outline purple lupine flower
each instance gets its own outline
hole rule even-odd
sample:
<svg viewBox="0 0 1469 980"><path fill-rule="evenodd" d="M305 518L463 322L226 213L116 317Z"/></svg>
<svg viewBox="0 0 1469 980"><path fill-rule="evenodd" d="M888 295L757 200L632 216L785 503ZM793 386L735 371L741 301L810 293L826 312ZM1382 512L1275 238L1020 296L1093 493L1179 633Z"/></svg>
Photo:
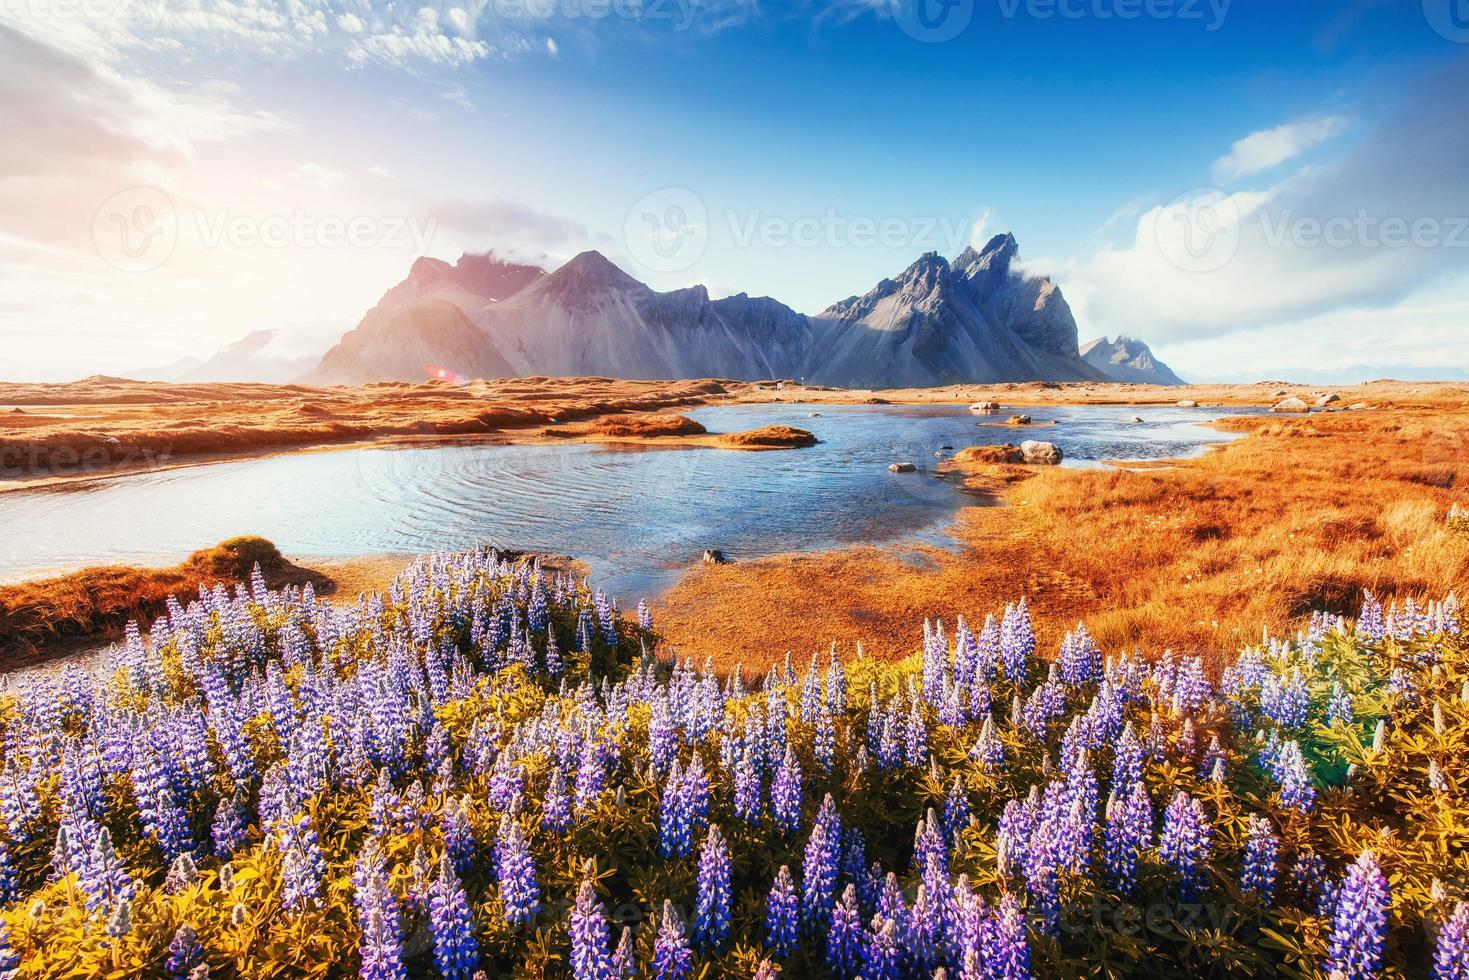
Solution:
<svg viewBox="0 0 1469 980"><path fill-rule="evenodd" d="M997 733L992 716L986 711L979 738L969 753L971 759L989 768L998 768L1004 765L1005 753L1004 745Z"/></svg>
<svg viewBox="0 0 1469 980"><path fill-rule="evenodd" d="M694 922L694 940L703 949L718 949L729 936L731 912L731 862L729 848L717 825L711 825L701 849L698 877L698 894Z"/></svg>
<svg viewBox="0 0 1469 980"><path fill-rule="evenodd" d="M1298 855L1291 869L1289 879L1291 891L1300 900L1302 905L1308 907L1320 900L1325 881L1326 869L1324 860L1312 851L1304 851Z"/></svg>
<svg viewBox="0 0 1469 980"><path fill-rule="evenodd" d="M766 920L768 935L766 945L779 956L787 956L795 950L799 932L799 899L788 865L782 865L776 877L767 901L767 916Z"/></svg>
<svg viewBox="0 0 1469 980"><path fill-rule="evenodd" d="M525 924L532 920L539 906L540 891L536 878L534 860L520 821L507 814L501 818L495 849L496 867L507 925Z"/></svg>
<svg viewBox="0 0 1469 980"><path fill-rule="evenodd" d="M1118 740L1114 753L1111 783L1111 790L1120 796L1130 793L1133 786L1140 782L1143 774L1144 756L1142 745L1130 721L1129 720Z"/></svg>
<svg viewBox="0 0 1469 980"><path fill-rule="evenodd" d="M901 975L902 955L899 948L896 921L879 915L874 917L864 937L862 980L898 980Z"/></svg>
<svg viewBox="0 0 1469 980"><path fill-rule="evenodd" d="M282 899L287 910L296 910L319 904L326 865L310 815L304 811L295 816L283 819L277 827L277 844L283 855L282 877L283 881Z"/></svg>
<svg viewBox="0 0 1469 980"><path fill-rule="evenodd" d="M814 933L819 934L829 919L836 894L839 853L842 839L842 824L832 797L827 794L815 820L804 851L802 874L802 917L806 927ZM859 930L861 926L859 915L856 925Z"/></svg>
<svg viewBox="0 0 1469 980"><path fill-rule="evenodd" d="M1469 903L1460 900L1455 906L1453 911L1440 927L1434 961L1434 980L1469 980Z"/></svg>
<svg viewBox="0 0 1469 980"><path fill-rule="evenodd" d="M637 973L637 964L632 929L628 926L623 926L617 947L613 953L611 962L612 976L618 980L631 980Z"/></svg>
<svg viewBox="0 0 1469 980"><path fill-rule="evenodd" d="M988 968L988 976L996 980L1030 980L1030 954L1023 915L1014 896L1007 893L1002 899L986 935L984 960Z"/></svg>
<svg viewBox="0 0 1469 980"><path fill-rule="evenodd" d="M983 898L972 888L968 874L962 874L953 886L951 893L952 914L949 918L946 940L949 959L956 963L963 964L982 950L985 932L986 908Z"/></svg>
<svg viewBox="0 0 1469 980"><path fill-rule="evenodd" d="M466 894L449 858L445 856L440 862L438 875L429 889L429 918L433 937L435 962L441 975L448 980L469 980L476 966L479 956L478 945L473 933L473 921Z"/></svg>
<svg viewBox="0 0 1469 980"><path fill-rule="evenodd" d="M665 900L662 918L655 944L652 966L653 976L659 980L686 980L692 974L692 952L681 921L670 900Z"/></svg>
<svg viewBox="0 0 1469 980"><path fill-rule="evenodd" d="M133 897L135 887L132 878L112 845L110 831L104 826L97 834L78 870L78 883L84 894L87 907L92 910L105 912L115 909Z"/></svg>
<svg viewBox="0 0 1469 980"><path fill-rule="evenodd" d="M1274 755L1272 770L1280 785L1279 798L1282 806L1294 808L1303 813L1309 813L1315 801L1315 789L1298 743L1293 740L1284 743Z"/></svg>
<svg viewBox="0 0 1469 980"><path fill-rule="evenodd" d="M0 918L0 980L15 980L19 973L20 963L20 957L12 945L9 930L4 920Z"/></svg>
<svg viewBox="0 0 1469 980"><path fill-rule="evenodd" d="M1078 624L1075 632L1066 633L1058 659L1062 683L1072 687L1080 687L1101 679L1103 671L1102 655L1099 647L1082 624Z"/></svg>
<svg viewBox="0 0 1469 980"><path fill-rule="evenodd" d="M1333 683L1332 693L1327 705L1325 719L1327 725L1332 725L1338 723L1349 726L1355 721L1353 696L1338 682Z"/></svg>
<svg viewBox="0 0 1469 980"><path fill-rule="evenodd" d="M849 884L830 914L830 927L827 933L827 962L836 976L842 978L855 977L862 964L863 942L863 931L861 914L854 885Z"/></svg>
<svg viewBox="0 0 1469 980"><path fill-rule="evenodd" d="M1140 852L1151 844L1153 825L1153 809L1146 787L1141 781L1137 781L1120 798L1115 791L1107 802L1106 821L1103 833L1103 861L1106 880L1110 887L1129 895L1136 886L1136 874Z"/></svg>
<svg viewBox="0 0 1469 980"><path fill-rule="evenodd" d="M446 852L451 859L458 874L466 874L473 865L476 851L476 841L468 813L469 804L467 798L461 799L450 797L445 803L441 819L441 827L445 843Z"/></svg>
<svg viewBox="0 0 1469 980"><path fill-rule="evenodd" d="M1269 819L1260 815L1251 815L1243 853L1240 881L1241 890L1257 894L1265 907L1270 905L1276 880L1279 843Z"/></svg>
<svg viewBox="0 0 1469 980"><path fill-rule="evenodd" d="M961 775L956 774L946 799L943 817L943 829L945 838L950 848L954 847L960 833L968 824L970 816L970 808L969 799Z"/></svg>
<svg viewBox="0 0 1469 980"><path fill-rule="evenodd" d="M188 980L193 972L203 961L204 950L199 942L195 929L186 922L177 929L169 946L169 955L165 963L165 969L171 980Z"/></svg>
<svg viewBox="0 0 1469 980"><path fill-rule="evenodd" d="M1388 882L1381 872L1372 851L1366 849L1347 870L1336 898L1326 968L1328 972L1339 973L1344 980L1369 980L1376 977L1381 970L1390 896Z"/></svg>
<svg viewBox="0 0 1469 980"><path fill-rule="evenodd" d="M771 811L777 826L783 833L795 833L801 828L802 774L792 748L788 744L782 763L771 784Z"/></svg>
<svg viewBox="0 0 1469 980"><path fill-rule="evenodd" d="M1024 685L1027 679L1029 659L1035 648L1035 638L1025 600L1023 597L1017 606L1007 607L1001 625L1001 660L1007 678L1018 686Z"/></svg>
<svg viewBox="0 0 1469 980"><path fill-rule="evenodd" d="M653 627L653 617L650 608L645 599L640 599L637 608L637 621L640 628L645 631L652 631Z"/></svg>
<svg viewBox="0 0 1469 980"><path fill-rule="evenodd" d="M210 829L215 853L221 859L229 859L246 843L248 836L248 822L243 805L237 797L220 800Z"/></svg>
<svg viewBox="0 0 1469 980"><path fill-rule="evenodd" d="M693 830L690 817L690 809L685 799L685 780L682 768L675 762L669 773L663 793L660 808L660 823L659 854L666 859L680 858L690 853L693 846Z"/></svg>
<svg viewBox="0 0 1469 980"><path fill-rule="evenodd" d="M558 764L552 771L543 802L542 823L545 828L557 833L563 832L570 827L572 820L570 797L566 789L564 770Z"/></svg>
<svg viewBox="0 0 1469 980"><path fill-rule="evenodd" d="M569 929L571 944L570 964L575 980L607 980L613 973L613 964L608 949L610 938L605 910L591 881L585 880L580 884L575 904L570 914Z"/></svg>
<svg viewBox="0 0 1469 980"><path fill-rule="evenodd" d="M354 882L362 936L360 947L361 980L407 980L407 972L403 964L403 943L399 905L388 884L387 873L380 850L375 842L369 841L358 861Z"/></svg>
<svg viewBox="0 0 1469 980"><path fill-rule="evenodd" d="M1184 901L1194 901L1203 886L1203 871L1212 850L1212 829L1202 804L1192 798L1184 790L1178 790L1165 812L1159 850L1161 859L1172 868L1179 877L1179 892Z"/></svg>

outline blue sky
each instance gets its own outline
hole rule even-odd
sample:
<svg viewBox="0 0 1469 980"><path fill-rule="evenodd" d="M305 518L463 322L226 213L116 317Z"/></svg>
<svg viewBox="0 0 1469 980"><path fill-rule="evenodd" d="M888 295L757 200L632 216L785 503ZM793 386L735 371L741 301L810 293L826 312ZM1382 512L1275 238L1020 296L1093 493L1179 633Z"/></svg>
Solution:
<svg viewBox="0 0 1469 980"><path fill-rule="evenodd" d="M1448 17L1456 0L1343 2L1232 0L954 0L939 28L963 26L953 38L928 43L909 35L918 0L666 3L647 9L574 0L481 0L389 5L359 0L248 0L224 8L211 0L25 0L0 13L0 48L16 69L0 94L22 120L0 160L0 275L8 280L0 320L9 353L0 376L62 378L199 356L256 328L279 328L305 347L348 328L421 252L446 257L487 248L552 264L593 246L659 289L703 282L714 292L768 293L808 313L897 273L926 249L952 255L974 239L1011 229L1032 272L1053 275L1076 310L1083 340L1102 333L1142 335L1185 376L1241 378L1311 370L1469 365L1469 234L1458 227L1469 208L1469 45ZM141 206L172 221L144 255L118 254L117 239ZM1385 219L1416 227L1411 242L1382 241ZM1321 244L1320 224L1343 224L1342 240ZM360 234L344 245L328 233L354 221ZM1202 222L1212 253L1192 253Z"/></svg>

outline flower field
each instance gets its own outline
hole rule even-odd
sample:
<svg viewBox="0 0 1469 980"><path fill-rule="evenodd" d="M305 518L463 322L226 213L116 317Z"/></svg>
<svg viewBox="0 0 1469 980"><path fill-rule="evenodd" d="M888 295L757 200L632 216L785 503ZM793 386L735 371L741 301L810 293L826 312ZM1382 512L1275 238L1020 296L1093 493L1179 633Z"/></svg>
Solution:
<svg viewBox="0 0 1469 980"><path fill-rule="evenodd" d="M1056 651L1038 651L1024 601L975 621L921 624L910 660L887 664L834 648L756 677L656 659L656 628L646 607L629 616L584 582L488 552L425 557L386 594L334 609L306 590L268 591L261 580L170 607L144 641L134 627L105 679L75 669L1 694L0 977L48 977L553 976L965 978L1118 976L1469 977L1469 764L1469 667L1456 599L1383 609L1370 598L1355 623L1319 615L1295 638L1263 637L1214 679L1197 659L1102 650L1079 625Z"/></svg>

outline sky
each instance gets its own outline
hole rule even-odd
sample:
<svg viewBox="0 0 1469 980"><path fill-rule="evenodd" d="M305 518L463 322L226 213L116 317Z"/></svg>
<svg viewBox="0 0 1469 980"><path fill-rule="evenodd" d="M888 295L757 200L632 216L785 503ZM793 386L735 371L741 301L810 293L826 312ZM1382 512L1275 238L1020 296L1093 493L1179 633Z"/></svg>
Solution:
<svg viewBox="0 0 1469 980"><path fill-rule="evenodd" d="M809 314L897 274L927 250L950 256L1003 230L1016 234L1026 271L1054 277L1076 313L1081 337L1137 335L1188 380L1465 375L1469 355L1469 0L393 0L0 0L0 380L61 380L154 367L273 328L284 348L323 349L405 275L414 258L487 251L553 266L590 247L660 290L704 282L713 294L765 293Z"/></svg>

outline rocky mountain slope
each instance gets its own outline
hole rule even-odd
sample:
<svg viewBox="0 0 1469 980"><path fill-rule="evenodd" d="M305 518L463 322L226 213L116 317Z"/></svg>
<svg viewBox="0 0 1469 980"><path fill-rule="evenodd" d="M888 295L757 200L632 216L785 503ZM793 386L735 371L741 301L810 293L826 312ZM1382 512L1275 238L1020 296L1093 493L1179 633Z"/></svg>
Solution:
<svg viewBox="0 0 1469 980"><path fill-rule="evenodd" d="M773 299L742 294L714 300L702 285L661 293L634 279L598 252L583 252L553 272L501 261L492 254L463 256L456 265L420 258L406 280L388 291L356 330L347 333L304 380L315 383L360 383L377 380L417 380L428 376L593 375L627 378L799 378L808 382L853 387L927 386L952 383L1036 380L1104 380L1106 375L1078 355L1076 323L1058 288L1048 278L1028 277L1011 267L1019 247L1009 234L994 237L983 249L966 249L952 264L934 252L921 257L903 273L814 316L803 315ZM448 305L463 315L458 319L442 306L423 307L426 300Z"/></svg>
<svg viewBox="0 0 1469 980"><path fill-rule="evenodd" d="M1186 384L1168 366L1154 356L1147 344L1137 339L1119 335L1115 341L1109 341L1105 336L1086 343L1079 349L1082 359L1115 381L1168 385Z"/></svg>

